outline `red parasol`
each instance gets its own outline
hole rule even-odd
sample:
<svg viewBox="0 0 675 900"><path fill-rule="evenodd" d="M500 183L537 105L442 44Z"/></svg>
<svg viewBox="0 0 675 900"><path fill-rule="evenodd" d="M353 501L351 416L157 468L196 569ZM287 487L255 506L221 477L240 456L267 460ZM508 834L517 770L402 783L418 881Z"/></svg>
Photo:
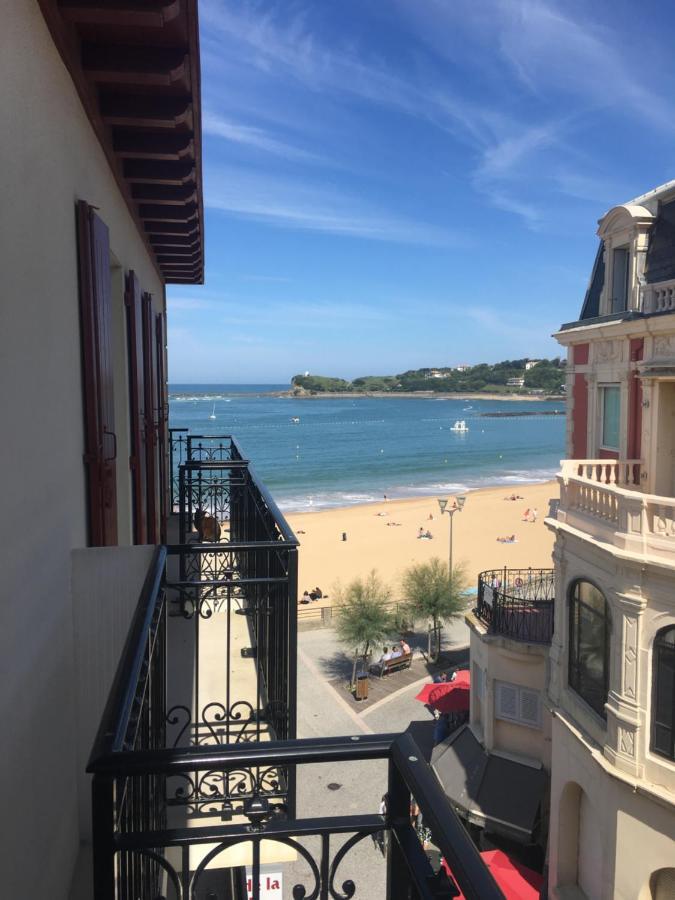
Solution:
<svg viewBox="0 0 675 900"><path fill-rule="evenodd" d="M539 900L541 888L543 884L543 876L523 865L500 850L484 851L480 855L507 900ZM442 865L448 875L452 878L452 874L445 860L442 858ZM462 900L464 895L460 893L458 900Z"/></svg>
<svg viewBox="0 0 675 900"><path fill-rule="evenodd" d="M470 675L469 670L458 670L454 681L426 684L418 694L415 699L433 707L442 713L447 713L465 711L469 710L470 682Z"/></svg>

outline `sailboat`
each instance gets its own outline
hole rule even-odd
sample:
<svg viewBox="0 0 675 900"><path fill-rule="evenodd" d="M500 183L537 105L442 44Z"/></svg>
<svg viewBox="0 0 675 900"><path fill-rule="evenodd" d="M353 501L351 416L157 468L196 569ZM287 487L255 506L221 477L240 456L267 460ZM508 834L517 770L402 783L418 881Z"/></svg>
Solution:
<svg viewBox="0 0 675 900"><path fill-rule="evenodd" d="M214 420L216 419L215 410L215 404L214 402L212 412L209 417L210 419Z"/></svg>
<svg viewBox="0 0 675 900"><path fill-rule="evenodd" d="M451 431L456 432L464 433L470 431L466 424L465 420L457 420L454 424L450 429Z"/></svg>

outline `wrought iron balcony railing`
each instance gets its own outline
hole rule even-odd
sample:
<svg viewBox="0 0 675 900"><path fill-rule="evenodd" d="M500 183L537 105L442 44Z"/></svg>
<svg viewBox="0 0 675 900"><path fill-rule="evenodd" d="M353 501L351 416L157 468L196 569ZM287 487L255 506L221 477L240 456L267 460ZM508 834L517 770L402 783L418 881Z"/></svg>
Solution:
<svg viewBox="0 0 675 900"><path fill-rule="evenodd" d="M218 733L226 719L219 711L197 729L182 729L174 739L169 734L178 727L174 710L167 710L170 631L167 612L171 587L162 581L167 550L159 547L137 607L87 769L93 776L94 894L97 900L189 900L230 900L231 864L226 857L235 848L244 847L252 869L253 900L259 900L259 874L264 844L289 847L307 865L304 887L293 887L294 897L346 899L354 895L359 872L349 872L348 855L356 844L383 831L388 835L387 878L381 896L390 900L455 896L453 888L442 870L434 874L410 819L410 798L415 798L431 836L467 898L497 899L503 897L410 735L364 735L335 738L265 742L243 737L239 743L224 744ZM303 777L305 765L353 762L369 759L387 762L382 771L382 792L388 799L386 815L363 814L299 818L286 790L289 780ZM320 838L318 854L306 839L314 835Z"/></svg>
<svg viewBox="0 0 675 900"><path fill-rule="evenodd" d="M242 452L235 438L229 435L191 435L188 428L169 428L169 451L170 463L172 511L177 512L180 501L180 492L179 477L180 467L187 462L215 462L240 461L244 459Z"/></svg>
<svg viewBox="0 0 675 900"><path fill-rule="evenodd" d="M489 633L503 636L518 641L547 644L551 642L554 622L554 569L511 569L503 568L480 573L478 580L477 605L475 611L476 616L488 626Z"/></svg>
<svg viewBox="0 0 675 900"><path fill-rule="evenodd" d="M388 834L387 879L381 895L389 900L419 900L456 895L443 871L434 874L410 819L410 800L415 797L433 840L446 859L466 897L497 898L502 896L410 735L363 736L296 741L297 541L276 506L231 438L201 439L182 432L172 435L178 490L173 502L180 515L180 544L158 548L135 612L89 762L93 780L94 896L99 900L228 900L238 896L234 888L243 858L251 868L253 900L259 900L259 871L272 846L294 852L306 865L305 887L292 888L294 897L346 900L356 892L346 866L351 849L369 836ZM308 764L364 761L382 760L382 794L388 793L387 816L364 814L316 818L297 815L295 785ZM218 520L220 533L207 540L192 529L198 509ZM319 852L315 851L310 835L319 837Z"/></svg>

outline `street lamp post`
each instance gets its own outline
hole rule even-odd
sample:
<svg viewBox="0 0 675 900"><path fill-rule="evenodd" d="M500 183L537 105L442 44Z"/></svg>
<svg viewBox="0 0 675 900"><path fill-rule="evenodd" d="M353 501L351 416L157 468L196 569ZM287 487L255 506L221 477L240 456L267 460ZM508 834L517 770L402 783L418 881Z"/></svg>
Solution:
<svg viewBox="0 0 675 900"><path fill-rule="evenodd" d="M450 517L449 542L449 575L452 576L453 568L453 515L457 512L461 512L466 501L466 496L457 496L450 507L448 499L438 499L438 504L442 514L447 512Z"/></svg>

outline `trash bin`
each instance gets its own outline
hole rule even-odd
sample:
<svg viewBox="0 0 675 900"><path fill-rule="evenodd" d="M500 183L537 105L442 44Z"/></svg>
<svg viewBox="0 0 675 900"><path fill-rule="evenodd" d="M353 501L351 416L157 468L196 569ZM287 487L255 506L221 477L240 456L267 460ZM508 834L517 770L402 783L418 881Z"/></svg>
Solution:
<svg viewBox="0 0 675 900"><path fill-rule="evenodd" d="M358 672L356 679L355 700L364 700L368 698L368 674L365 672Z"/></svg>

